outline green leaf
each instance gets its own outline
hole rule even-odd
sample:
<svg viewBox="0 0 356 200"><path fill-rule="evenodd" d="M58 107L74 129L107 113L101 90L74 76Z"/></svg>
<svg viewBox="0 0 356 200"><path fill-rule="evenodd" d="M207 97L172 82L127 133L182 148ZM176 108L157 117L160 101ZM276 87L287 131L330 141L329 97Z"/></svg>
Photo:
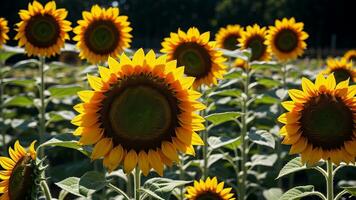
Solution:
<svg viewBox="0 0 356 200"><path fill-rule="evenodd" d="M37 152L39 148L48 147L46 146L57 147L62 147L74 149L79 151L85 155L89 157L90 156L90 152L89 152L82 147L78 142L78 141L73 140L71 141L64 141L56 138L52 138L52 139L42 144L37 147Z"/></svg>
<svg viewBox="0 0 356 200"><path fill-rule="evenodd" d="M232 139L231 143L227 144L224 145L224 148L226 148L230 150L235 150L240 146L242 142L242 138L240 136L234 139Z"/></svg>
<svg viewBox="0 0 356 200"><path fill-rule="evenodd" d="M279 69L280 67L280 66L277 62L271 61L252 61L254 62L250 63L250 67L253 69L258 70L264 70Z"/></svg>
<svg viewBox="0 0 356 200"><path fill-rule="evenodd" d="M218 137L212 136L208 138L208 142L209 146L213 149L217 149L221 147L226 146L235 142L240 138L233 138L233 139L226 137Z"/></svg>
<svg viewBox="0 0 356 200"><path fill-rule="evenodd" d="M301 159L300 157L297 157L291 160L284 166L283 167L280 171L278 177L275 179L278 179L286 175L299 171L303 170L308 169L307 166L302 164Z"/></svg>
<svg viewBox="0 0 356 200"><path fill-rule="evenodd" d="M238 89L225 89L227 90L216 91L218 92L213 92L208 95L209 97L214 96L225 96L234 97L236 98L241 96L242 91Z"/></svg>
<svg viewBox="0 0 356 200"><path fill-rule="evenodd" d="M283 192L280 188L271 188L267 190L264 190L263 192L263 196L264 196L266 200L274 200L278 199L282 196Z"/></svg>
<svg viewBox="0 0 356 200"><path fill-rule="evenodd" d="M270 147L274 149L275 147L275 142L274 138L272 134L264 130L256 130L258 131L250 130L248 134L249 139L254 143L265 146Z"/></svg>
<svg viewBox="0 0 356 200"><path fill-rule="evenodd" d="M79 187L79 181L80 179L76 177L70 177L54 184L58 185L57 186L66 191L74 195L81 197L86 197L80 192Z"/></svg>
<svg viewBox="0 0 356 200"><path fill-rule="evenodd" d="M216 113L206 116L205 119L209 121L215 126L216 126L223 123L230 121L232 121L236 120L237 117L241 116L241 113L239 112L224 112L222 113Z"/></svg>
<svg viewBox="0 0 356 200"><path fill-rule="evenodd" d="M255 102L258 104L274 104L279 102L279 99L272 97L268 95L263 95L263 96L256 99Z"/></svg>
<svg viewBox="0 0 356 200"><path fill-rule="evenodd" d="M155 199L162 200L166 200L164 199L163 198L159 196L155 193L152 191L148 189L140 188L141 193L142 192L141 196L142 195L146 194ZM143 197L142 199L144 199Z"/></svg>
<svg viewBox="0 0 356 200"><path fill-rule="evenodd" d="M93 191L97 191L103 188L107 185L107 182L103 173L101 173L94 171L89 171L91 172L87 172L80 178L79 185L83 187Z"/></svg>
<svg viewBox="0 0 356 200"><path fill-rule="evenodd" d="M66 111L62 110L64 111L53 111L49 113L49 121L52 122L57 122L66 120L70 121L69 120L73 119L74 115L75 116L74 112L70 111Z"/></svg>
<svg viewBox="0 0 356 200"><path fill-rule="evenodd" d="M68 85L64 86L55 86L51 87L48 89L51 94L51 97L56 98L63 98L69 96L76 95L77 92L82 90L82 87L74 85Z"/></svg>
<svg viewBox="0 0 356 200"><path fill-rule="evenodd" d="M10 98L5 101L3 106L5 107L8 106L14 106L25 107L29 107L34 105L33 100L27 97L23 96L15 96Z"/></svg>
<svg viewBox="0 0 356 200"><path fill-rule="evenodd" d="M28 60L23 60L18 62L13 65L13 68L37 68L39 64L39 61L35 59L26 59Z"/></svg>
<svg viewBox="0 0 356 200"><path fill-rule="evenodd" d="M256 154L251 157L251 166L258 166L256 165L262 166L266 166L270 167L273 166L276 161L278 157L277 154L265 155L260 155Z"/></svg>
<svg viewBox="0 0 356 200"><path fill-rule="evenodd" d="M9 84L25 87L34 86L36 83L36 81L31 79L8 79L4 81L4 83Z"/></svg>
<svg viewBox="0 0 356 200"><path fill-rule="evenodd" d="M14 55L20 53L24 53L24 50L22 48L7 46L8 45L3 45L1 49L0 50L0 62L4 62L9 58Z"/></svg>
<svg viewBox="0 0 356 200"><path fill-rule="evenodd" d="M279 200L298 200L302 198L303 197L313 195L314 187L315 186L309 185L305 186L298 186L293 188L289 190L280 197Z"/></svg>
<svg viewBox="0 0 356 200"><path fill-rule="evenodd" d="M262 85L268 88L277 87L281 85L282 84L278 81L272 79L262 78L264 79L259 79L257 82L261 85Z"/></svg>
<svg viewBox="0 0 356 200"><path fill-rule="evenodd" d="M353 196L356 196L356 186L349 186L345 187L340 187L342 188L347 191L347 192Z"/></svg>
<svg viewBox="0 0 356 200"><path fill-rule="evenodd" d="M191 182L192 181L171 180L173 179L163 178L151 178L144 183L143 188L151 191L157 195L164 199L169 199L169 197L174 189L178 187L182 186Z"/></svg>

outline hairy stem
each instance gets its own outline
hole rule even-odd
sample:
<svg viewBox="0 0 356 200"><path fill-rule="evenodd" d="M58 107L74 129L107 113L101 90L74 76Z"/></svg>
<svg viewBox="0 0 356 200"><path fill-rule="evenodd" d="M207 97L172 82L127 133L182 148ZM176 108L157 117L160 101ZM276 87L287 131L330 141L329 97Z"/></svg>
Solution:
<svg viewBox="0 0 356 200"><path fill-rule="evenodd" d="M327 162L327 200L334 200L333 179L333 165L331 159L328 159Z"/></svg>
<svg viewBox="0 0 356 200"><path fill-rule="evenodd" d="M41 188L46 198L46 200L52 200L52 196L49 188L46 181L44 180L43 179L40 183Z"/></svg>
<svg viewBox="0 0 356 200"><path fill-rule="evenodd" d="M140 169L136 166L135 170L134 179L134 187L135 185L134 189L135 187L134 196L135 200L140 200L140 192L141 180L141 176Z"/></svg>

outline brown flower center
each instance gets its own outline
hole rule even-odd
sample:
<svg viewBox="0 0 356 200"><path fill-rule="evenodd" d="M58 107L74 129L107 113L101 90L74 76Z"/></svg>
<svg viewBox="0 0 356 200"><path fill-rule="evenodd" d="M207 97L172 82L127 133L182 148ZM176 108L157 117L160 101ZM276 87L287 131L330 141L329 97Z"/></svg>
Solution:
<svg viewBox="0 0 356 200"><path fill-rule="evenodd" d="M335 77L337 83L341 82L342 81L346 80L350 78L352 82L352 77L350 71L344 68L338 68L332 71L334 73L334 77Z"/></svg>
<svg viewBox="0 0 356 200"><path fill-rule="evenodd" d="M208 191L206 192L205 192L201 194L199 194L196 198L196 200L223 200L219 195L213 192Z"/></svg>
<svg viewBox="0 0 356 200"><path fill-rule="evenodd" d="M177 59L178 66L185 66L185 70L184 72L186 75L194 77L199 78L206 76L210 71L212 66L211 59L211 58L207 50L202 46L198 44L193 42L188 42L190 43L184 43L177 47L177 48L174 53L174 58Z"/></svg>
<svg viewBox="0 0 356 200"><path fill-rule="evenodd" d="M280 51L287 53L294 51L298 46L298 37L296 33L292 30L288 29L284 29L280 31L279 31L275 37L274 43L277 49Z"/></svg>
<svg viewBox="0 0 356 200"><path fill-rule="evenodd" d="M236 34L231 34L226 37L225 38L223 42L223 47L228 50L235 50L239 47L237 45L238 43L238 39L240 36Z"/></svg>
<svg viewBox="0 0 356 200"><path fill-rule="evenodd" d="M56 44L60 36L60 27L57 21L52 15L46 14L42 15L41 13L30 18L25 28L25 35L29 43L30 43L34 46L40 48L47 48L52 46Z"/></svg>
<svg viewBox="0 0 356 200"><path fill-rule="evenodd" d="M95 53L95 54L104 55L109 54L115 51L119 44L120 37L120 33L118 29L114 23L112 21L108 20L98 20L94 22L93 22L88 26L86 32L85 30L84 39L85 43L89 50Z"/></svg>
<svg viewBox="0 0 356 200"><path fill-rule="evenodd" d="M267 47L264 43L264 38L258 35L254 36L249 39L248 39L246 47L251 48L251 56L250 60L252 61L256 60L260 60L265 53L267 48Z"/></svg>
<svg viewBox="0 0 356 200"><path fill-rule="evenodd" d="M171 138L175 136L175 128L179 126L178 119L178 115L180 111L178 107L178 101L174 95L174 91L166 84L164 79L152 76L151 74L139 74L118 80L117 84L113 85L110 91L106 93L107 98L103 101L103 106L100 112L102 124L106 135L113 139L115 145L121 144L126 149L134 149L138 152L142 150L148 151L150 149L155 149L161 146L162 141L171 141Z"/></svg>
<svg viewBox="0 0 356 200"><path fill-rule="evenodd" d="M337 149L343 146L344 142L352 139L354 122L353 124L353 112L345 104L341 98L327 94L322 94L309 100L304 106L301 117L300 122L301 124L302 136L308 139L308 142L312 144L314 148L319 147L325 150L330 150Z"/></svg>

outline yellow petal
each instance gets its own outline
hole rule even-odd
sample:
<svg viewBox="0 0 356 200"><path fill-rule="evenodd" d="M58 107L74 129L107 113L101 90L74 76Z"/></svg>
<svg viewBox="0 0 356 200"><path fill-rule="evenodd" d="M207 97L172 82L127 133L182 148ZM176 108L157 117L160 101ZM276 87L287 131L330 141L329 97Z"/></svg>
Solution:
<svg viewBox="0 0 356 200"><path fill-rule="evenodd" d="M131 149L127 154L125 157L124 164L124 169L125 173L129 173L136 167L138 160L138 158L135 150Z"/></svg>
<svg viewBox="0 0 356 200"><path fill-rule="evenodd" d="M144 151L140 151L139 155L138 156L138 165L140 169L141 169L144 176L147 176L149 172L150 168L149 163L148 156Z"/></svg>
<svg viewBox="0 0 356 200"><path fill-rule="evenodd" d="M103 138L96 144L91 155L91 159L94 160L104 156L108 153L110 152L110 151L113 147L113 143L111 138Z"/></svg>

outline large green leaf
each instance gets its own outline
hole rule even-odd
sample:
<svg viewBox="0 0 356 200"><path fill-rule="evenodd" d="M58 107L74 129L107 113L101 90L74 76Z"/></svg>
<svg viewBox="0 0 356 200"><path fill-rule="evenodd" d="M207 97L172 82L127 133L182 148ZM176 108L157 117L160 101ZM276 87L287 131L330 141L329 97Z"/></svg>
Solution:
<svg viewBox="0 0 356 200"><path fill-rule="evenodd" d="M303 170L308 169L307 166L302 164L301 159L300 157L297 157L291 160L281 169L277 178L278 179L286 175L299 171Z"/></svg>
<svg viewBox="0 0 356 200"><path fill-rule="evenodd" d="M231 144L229 141L229 144L225 144L223 147L231 150L236 150L240 146L242 142L242 138L240 136L234 139L232 139Z"/></svg>
<svg viewBox="0 0 356 200"><path fill-rule="evenodd" d="M344 187L340 187L342 188L347 191L347 192L353 196L356 196L356 186L348 186Z"/></svg>
<svg viewBox="0 0 356 200"><path fill-rule="evenodd" d="M83 89L82 88L82 87L75 85L58 86L60 85L51 87L48 89L51 94L51 97L54 98L63 98L69 96L76 95L77 92Z"/></svg>
<svg viewBox="0 0 356 200"><path fill-rule="evenodd" d="M240 116L241 116L241 113L239 112L225 112L221 113L216 113L206 116L205 119L209 121L215 126L229 121L233 121Z"/></svg>
<svg viewBox="0 0 356 200"><path fill-rule="evenodd" d="M94 171L89 171L91 172L87 172L80 178L79 185L90 190L97 191L103 188L107 185L107 182L103 173L101 173Z"/></svg>
<svg viewBox="0 0 356 200"><path fill-rule="evenodd" d="M80 192L79 183L80 179L76 177L70 177L56 183L55 184L63 190L64 190L74 195L81 197L87 197L82 194L89 193L89 191L82 188Z"/></svg>
<svg viewBox="0 0 356 200"><path fill-rule="evenodd" d="M37 152L39 148L48 147L48 146L55 147L62 147L74 149L79 151L85 155L89 157L90 156L90 152L84 149L83 148L78 142L78 141L73 140L69 141L65 141L60 139L54 138L52 138L52 139L42 144L37 147Z"/></svg>
<svg viewBox="0 0 356 200"><path fill-rule="evenodd" d="M274 149L275 147L275 142L274 138L272 134L264 130L250 130L248 134L249 139L254 143L265 146L270 147Z"/></svg>
<svg viewBox="0 0 356 200"><path fill-rule="evenodd" d="M183 186L191 182L192 181L171 180L173 179L163 178L151 178L144 183L143 188L144 189L151 192L150 193L149 196L153 196L152 192L153 193L158 196L164 199L169 199L169 197L174 189L178 187Z"/></svg>
<svg viewBox="0 0 356 200"><path fill-rule="evenodd" d="M301 199L301 198L306 196L310 196L314 194L313 192L314 190L314 186L310 185L306 185L308 186L298 186L293 188L289 190L280 197L279 200L297 200Z"/></svg>
<svg viewBox="0 0 356 200"><path fill-rule="evenodd" d="M234 143L240 138L233 138L233 139L226 137L220 137L212 136L208 138L208 142L209 146L213 149L217 149L221 147L226 146L230 144Z"/></svg>
<svg viewBox="0 0 356 200"><path fill-rule="evenodd" d="M280 188L271 188L267 190L264 190L263 192L263 196L264 196L266 200L276 200L280 198L282 196L283 192Z"/></svg>
<svg viewBox="0 0 356 200"><path fill-rule="evenodd" d="M25 107L29 107L34 105L33 100L27 97L23 96L17 96L9 98L4 102L4 107L9 106L14 106Z"/></svg>
<svg viewBox="0 0 356 200"><path fill-rule="evenodd" d="M24 50L21 48L17 47L13 47L5 45L4 44L0 50L0 62L5 62L7 59L16 54L23 53L24 53Z"/></svg>
<svg viewBox="0 0 356 200"><path fill-rule="evenodd" d="M35 85L36 83L36 81L32 79L8 79L4 80L4 83L14 85L25 87L30 87Z"/></svg>
<svg viewBox="0 0 356 200"><path fill-rule="evenodd" d="M234 97L236 98L241 96L242 92L240 89L225 89L227 90L222 90L210 93L208 96L210 97L211 96L227 96Z"/></svg>
<svg viewBox="0 0 356 200"><path fill-rule="evenodd" d="M281 85L282 84L278 81L271 79L265 78L261 78L263 79L260 79L256 82L259 82L257 83L264 86L268 88L277 87Z"/></svg>
<svg viewBox="0 0 356 200"><path fill-rule="evenodd" d="M251 157L251 166L266 166L270 167L273 166L276 161L278 157L277 154L265 155L260 155L256 154Z"/></svg>

